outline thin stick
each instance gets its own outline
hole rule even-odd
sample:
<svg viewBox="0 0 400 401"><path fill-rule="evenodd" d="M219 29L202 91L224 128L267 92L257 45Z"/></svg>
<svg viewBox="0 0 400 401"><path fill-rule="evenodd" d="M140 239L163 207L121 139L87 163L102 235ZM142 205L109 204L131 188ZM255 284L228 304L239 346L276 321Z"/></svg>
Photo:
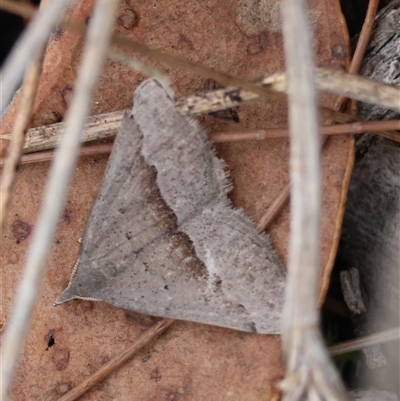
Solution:
<svg viewBox="0 0 400 401"><path fill-rule="evenodd" d="M290 183L283 188L278 196L272 203L265 213L261 218L257 226L257 233L261 233L266 230L283 208L288 200L290 195Z"/></svg>
<svg viewBox="0 0 400 401"><path fill-rule="evenodd" d="M289 96L290 155L290 170L292 198L290 247L288 269L289 273L286 291L286 305L284 313L284 342L289 362L291 358L291 354L296 344L293 339L303 327L316 327L318 323L318 316L316 312L319 256L320 183L320 170L318 130L316 104L316 92L314 88L313 75L310 30L307 21L305 1L283 0L282 7L284 44L288 82ZM303 276L298 277L301 271Z"/></svg>
<svg viewBox="0 0 400 401"><path fill-rule="evenodd" d="M322 135L344 135L371 132L379 133L379 131L396 130L400 130L400 120L390 120L386 121L356 122L348 124L339 124L319 127ZM210 134L210 139L216 143L259 140L265 140L284 137L288 137L289 133L287 128L278 128L253 131L235 132L219 132ZM111 137L115 135L120 124L119 112L116 112L117 118L113 121L109 121L100 125L96 125L97 123L86 125L83 133L82 142L89 140ZM20 165L31 164L35 164L52 160L54 156L54 151L29 153L22 156L20 160ZM79 157L92 156L99 154L110 154L113 144L108 143L99 145L90 145L82 147L79 152ZM40 150L42 148L37 132L42 132L46 130L50 130L58 125L63 129L63 124L54 124L49 126L40 127L32 129L31 142L30 147L26 151ZM277 203L277 207L281 206L279 197L288 196L288 193L284 194L284 192L289 190L287 186L274 202ZM268 210L268 214L275 215L281 210L273 210L273 204ZM267 226L260 222L259 230L264 231ZM266 222L270 221L271 216L267 215L261 219ZM0 167L4 166L5 162L3 158L0 158ZM400 133L396 133L395 140L400 141ZM12 135L0 135L1 138L7 138ZM46 146L53 146L53 144L46 141ZM54 138L58 138L59 133L57 131ZM92 131L87 134L86 127Z"/></svg>
<svg viewBox="0 0 400 401"><path fill-rule="evenodd" d="M25 135L29 125L36 94L42 69L44 54L46 46L38 47L38 49L26 71L21 90L21 96L11 135L11 140L1 179L0 196L0 236L2 234L8 210L9 203L12 196L12 192L17 176L17 167L21 157ZM41 2L40 7L42 7L46 4L47 0Z"/></svg>
<svg viewBox="0 0 400 401"><path fill-rule="evenodd" d="M56 151L46 151L40 152L27 154L22 156L20 161L20 165L32 164L36 164L45 162L53 160ZM105 154L110 154L113 147L113 143L108 143L104 144L86 146L80 148L79 153L79 157L93 156ZM4 166L4 160L0 158L0 167Z"/></svg>
<svg viewBox="0 0 400 401"><path fill-rule="evenodd" d="M142 62L134 58L129 56L122 52L111 48L108 52L108 57L112 59L123 63L128 66L135 71L149 77L153 77L161 79L166 82L170 82L168 76L163 73L158 69Z"/></svg>
<svg viewBox="0 0 400 401"><path fill-rule="evenodd" d="M374 345L392 341L399 340L400 336L400 328L394 328L382 332L367 336L339 343L328 348L329 353L333 356L338 355L345 353L359 350L366 347Z"/></svg>
<svg viewBox="0 0 400 401"><path fill-rule="evenodd" d="M4 336L1 378L1 399L5 401L15 364L23 345L35 300L41 286L44 277L47 255L53 241L53 237L58 219L64 205L68 184L73 171L80 142L80 135L88 114L91 101L111 37L118 1L98 0L92 17L89 24L88 34L83 57L72 102L66 118L66 130L50 173L50 177L44 200L30 247L22 279L18 289L15 305ZM49 5L57 3L53 0Z"/></svg>
<svg viewBox="0 0 400 401"><path fill-rule="evenodd" d="M342 401L348 399L343 385L327 354L319 328L319 317L317 309L319 273L319 232L321 208L320 171L320 148L317 121L318 117L316 95L313 76L313 68L310 31L307 21L305 2L297 0L282 0L282 7L284 47L287 68L289 121L291 135L290 152L291 202L291 226L288 271L284 305L282 338L286 361L286 374L281 386L284 392L283 401L323 400Z"/></svg>
<svg viewBox="0 0 400 401"><path fill-rule="evenodd" d="M366 15L359 38L353 57L351 65L349 71L351 73L358 73L359 71L367 49L372 32L373 27L379 4L379 0L370 0L368 6ZM351 103L351 114L356 115L357 102L353 100Z"/></svg>
<svg viewBox="0 0 400 401"><path fill-rule="evenodd" d="M325 125L320 127L320 131L321 135L334 135L357 134L368 132L372 132L379 133L379 131L400 130L400 120L388 120L384 121L379 121L363 122L359 121L351 123L345 124ZM289 133L287 128L273 128L269 129L262 129L254 131L234 132L219 132L210 134L210 139L217 143L232 142L254 140L263 140L288 137ZM395 137L399 143L400 141L400 133L395 132Z"/></svg>
<svg viewBox="0 0 400 401"><path fill-rule="evenodd" d="M53 28L64 14L65 10L72 1L70 0L53 0L47 3L45 7L41 8L33 18L31 22L14 47L4 64L0 74L2 81L2 98L0 106L0 117L11 100L19 84L27 65L39 47L45 46ZM2 3L8 3L8 1L2 1Z"/></svg>
<svg viewBox="0 0 400 401"><path fill-rule="evenodd" d="M367 121L369 122L357 121L346 124L325 125L320 127L320 131L322 135L331 135L354 134L368 132L372 132L383 135L395 141L400 142L400 133L395 130L400 130L400 120L387 120L383 121ZM120 126L123 116L123 111L113 112L89 117L83 131L82 138L82 142L86 142L98 139L109 138L115 136ZM64 123L58 123L56 124L33 128L27 132L23 149L25 153L35 152L54 148L60 139L65 127ZM229 142L253 140L263 140L275 138L288 137L289 133L287 128L271 128L253 131L235 132L220 132L210 134L210 138L215 142ZM0 134L0 139L10 141L13 135L10 134ZM21 162L24 163L30 158L23 158ZM0 159L0 165L4 164ZM3 145L4 149L8 145Z"/></svg>
<svg viewBox="0 0 400 401"><path fill-rule="evenodd" d="M81 139L82 142L86 142L94 140L103 139L115 136L120 127L125 111L118 111L94 116L88 118L84 126ZM65 122L33 128L27 131L24 147L24 153L35 152L42 150L52 149L56 147L64 132L65 128ZM11 134L0 134L0 139L11 139Z"/></svg>
<svg viewBox="0 0 400 401"><path fill-rule="evenodd" d="M42 53L34 55L34 60L26 73L22 87L20 101L16 115L15 121L12 130L10 144L1 179L0 196L0 236L2 232L6 219L7 211L11 197L16 178L17 168L21 156L24 139L24 135L27 129L30 119L34 101L38 84L41 67Z"/></svg>
<svg viewBox="0 0 400 401"><path fill-rule="evenodd" d="M142 335L129 347L116 357L110 361L95 373L86 379L67 393L61 397L58 401L72 401L76 399L102 380L128 360L138 351L148 344L148 343L156 338L176 321L172 319L165 318L149 329Z"/></svg>
<svg viewBox="0 0 400 401"><path fill-rule="evenodd" d="M360 69L363 59L367 49L371 34L373 26L377 12L379 4L379 0L370 0L369 2L367 11L359 38L353 57L351 66L349 69L349 73L357 73Z"/></svg>

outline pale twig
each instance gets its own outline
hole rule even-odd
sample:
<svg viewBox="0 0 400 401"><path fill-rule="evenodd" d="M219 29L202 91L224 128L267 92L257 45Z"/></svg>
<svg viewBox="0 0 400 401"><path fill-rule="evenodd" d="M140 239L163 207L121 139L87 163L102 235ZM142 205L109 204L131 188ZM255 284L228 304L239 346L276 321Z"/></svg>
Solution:
<svg viewBox="0 0 400 401"><path fill-rule="evenodd" d="M82 133L82 142L88 142L94 140L109 138L115 136L120 126L124 112L118 111L89 117ZM27 132L23 150L25 154L54 148L60 139L65 128L64 123L58 123L56 124L33 128ZM400 120L388 120L384 121L371 121L367 122L357 121L346 124L324 125L319 128L322 135L332 135L355 134L366 132L374 132L379 134L383 131L396 130L400 130ZM228 142L254 140L263 140L277 138L287 137L289 133L287 128L271 128L269 129L261 129L254 131L248 131L218 132L210 134L210 139L215 142ZM400 132L393 131L393 137L390 139L400 142ZM7 140L11 140L11 134L0 134L0 139Z"/></svg>
<svg viewBox="0 0 400 401"><path fill-rule="evenodd" d="M370 121L368 122L356 121L347 124L325 125L320 127L320 131L322 135L356 134L366 132L374 132L395 141L400 142L400 133L395 130L400 130L400 120L389 120L385 121ZM124 111L116 111L118 112L107 113L91 117L87 119L82 136L82 142L86 142L94 140L107 138L115 136L120 126L123 117ZM35 152L54 148L58 142L65 128L64 122L51 125L38 127L28 130L23 148L24 153ZM254 131L211 133L210 138L215 142L225 142L251 140L261 140L284 137L288 136L288 128L271 128L269 129L261 129ZM12 134L0 134L0 139L8 141L12 138Z"/></svg>
<svg viewBox="0 0 400 401"><path fill-rule="evenodd" d="M333 356L343 354L349 352L360 350L367 347L388 342L393 341L399 340L400 336L400 329L398 326L397 328L391 329L371 335L342 342L329 347L328 349L329 353Z"/></svg>
<svg viewBox="0 0 400 401"><path fill-rule="evenodd" d="M33 238L29 248L27 260L20 285L18 289L14 308L4 336L1 378L2 390L1 400L5 400L15 364L21 351L37 294L40 290L45 270L47 255L52 242L58 219L64 205L69 181L73 171L80 142L80 135L90 108L91 101L111 37L118 1L98 0L89 25L88 34L81 67L79 71L75 91L70 108L67 113L66 122L66 131L63 137L50 173L49 181ZM52 1L50 5L56 2Z"/></svg>
<svg viewBox="0 0 400 401"><path fill-rule="evenodd" d="M124 113L124 111L117 111L98 115L88 118L83 129L81 140L83 142L107 138L115 136L120 127ZM62 136L65 129L65 122L33 128L27 131L24 147L24 152L26 153L55 148ZM0 134L0 139L11 139L11 134Z"/></svg>
<svg viewBox="0 0 400 401"><path fill-rule="evenodd" d="M165 318L149 329L143 334L129 347L116 357L107 363L100 369L60 398L58 401L71 401L75 400L106 377L134 355L138 351L165 331L170 326L176 321L172 319Z"/></svg>
<svg viewBox="0 0 400 401"><path fill-rule="evenodd" d="M26 73L22 87L20 100L14 124L12 129L10 145L2 174L0 192L0 236L6 220L8 206L11 199L12 191L15 182L18 164L21 156L24 140L24 133L26 132L29 122L35 97L41 66L42 56L36 53L33 63Z"/></svg>
<svg viewBox="0 0 400 401"><path fill-rule="evenodd" d="M41 8L33 18L25 31L20 38L5 62L0 73L2 83L2 87L0 107L0 115L2 115L12 98L19 84L27 65L39 47L45 45L54 27L64 14L66 8L71 2L71 0L53 0L48 2L45 6Z"/></svg>
<svg viewBox="0 0 400 401"><path fill-rule="evenodd" d="M398 100L400 96L400 89L393 86L345 72L341 70L329 68L317 67L315 70L315 78L317 86L319 90L333 93L356 100L374 104L400 112L400 106ZM178 99L176 103L177 109L183 114L190 114L194 115L206 112L213 112L228 108L236 107L244 103L250 103L260 99L259 95L251 91L233 87L229 87L208 93L195 94L184 98ZM261 85L277 92L286 92L286 77L285 73L274 73L259 81L256 85ZM322 111L327 111L330 109L322 107Z"/></svg>
<svg viewBox="0 0 400 401"><path fill-rule="evenodd" d="M344 390L338 378L336 373L329 364L327 360L320 336L320 333L316 331L316 328L310 330L306 327L303 332L309 332L309 341L308 348L314 350L313 346L317 347L316 350L323 351L318 355L314 355L324 366L328 366L328 372L321 370L321 372L314 372L316 378L319 382L319 390L325 389L328 393L326 398L331 399L345 399ZM353 59L349 70L354 73L358 71L362 59L371 33L372 25L370 21L373 17L376 10L375 4L370 4L366 21L363 27L363 33L358 44L359 51L356 51L357 57ZM298 378L292 375L286 382L286 390L293 393L292 399L300 399L305 396L307 399L310 388L307 377L303 380L304 384L299 386ZM298 354L295 350L292 354L293 371L296 369L296 359L302 358L302 347L307 347L306 341L300 336L292 342L293 349L298 348ZM338 98L335 103L335 108L340 109L344 106L346 98ZM292 298L293 315L295 313L297 305ZM318 391L316 388L313 395L319 399ZM307 375L307 368L303 369L298 369ZM321 387L321 381L325 383ZM299 291L305 290L300 288ZM305 233L297 233L301 235ZM330 391L332 387L333 393ZM287 334L290 338L290 333ZM300 273L299 278L302 277ZM370 1L375 2L375 0Z"/></svg>
<svg viewBox="0 0 400 401"><path fill-rule="evenodd" d="M40 151L42 148L46 149L51 148L56 145L63 129L63 123L35 128L27 132L30 133L31 145L25 149L26 154L21 157L20 164L31 164L45 162L53 159L54 152L50 151L46 152ZM321 135L340 135L357 134L367 132L374 132L378 134L380 131L395 130L400 130L400 120L388 120L384 121L356 122L353 123L322 126L320 128ZM118 112L113 113L104 114L102 119L98 119L101 115L89 118L92 122L86 125L83 132L82 142L87 142L96 139L112 138L117 133L123 113ZM262 129L254 131L222 132L211 133L209 137L215 143L262 140L266 140L285 137L288 137L289 133L287 128L273 128L271 129ZM79 154L80 157L87 156L93 156L97 154L107 154L111 152L113 144L108 142L107 144L95 144L82 147ZM54 137L47 138L42 145L39 135L43 132L50 132ZM393 140L400 141L400 134L399 132ZM0 168L5 164L4 159L0 158ZM12 136L7 134L5 135L0 135L1 138L8 138ZM279 211L272 211L272 204L268 211L274 214ZM269 216L265 216L262 220L269 221ZM280 197L289 195L282 192ZM281 202L277 198L275 202ZM260 222L262 228L264 223ZM284 191L289 191L286 187ZM90 132L86 131L87 128Z"/></svg>
<svg viewBox="0 0 400 401"><path fill-rule="evenodd" d="M25 135L29 125L33 107L41 73L44 54L46 47L43 46L38 48L36 53L33 57L31 62L27 69L21 89L21 94L17 112L12 130L10 144L1 179L0 196L0 235L2 235L7 214L9 204L12 194L12 190L16 181L17 169L22 153ZM39 6L43 8L47 1L43 0Z"/></svg>
<svg viewBox="0 0 400 401"><path fill-rule="evenodd" d="M319 68L318 73L319 79L324 80L324 87L326 91L339 95L343 95L348 98L367 103L369 103L398 112L400 112L400 89L396 87L353 74L350 74L338 69L331 69ZM337 86L341 82L344 87L340 88Z"/></svg>
<svg viewBox="0 0 400 401"><path fill-rule="evenodd" d="M320 148L318 130L318 116L316 94L313 76L313 67L311 47L311 38L304 1L294 0L282 0L283 31L289 99L290 153L291 203L290 245L289 250L288 275L285 293L282 336L286 362L286 374L281 386L284 392L283 401L323 400L342 401L347 399L346 392L338 374L332 364L326 351L319 328L319 317L317 308L319 272L319 233L321 206L320 173Z"/></svg>
<svg viewBox="0 0 400 401"><path fill-rule="evenodd" d="M134 58L129 56L122 52L114 49L109 49L108 53L108 57L112 59L123 63L128 66L135 71L149 77L153 77L161 79L165 82L169 82L169 78L163 73L158 69L142 62Z"/></svg>

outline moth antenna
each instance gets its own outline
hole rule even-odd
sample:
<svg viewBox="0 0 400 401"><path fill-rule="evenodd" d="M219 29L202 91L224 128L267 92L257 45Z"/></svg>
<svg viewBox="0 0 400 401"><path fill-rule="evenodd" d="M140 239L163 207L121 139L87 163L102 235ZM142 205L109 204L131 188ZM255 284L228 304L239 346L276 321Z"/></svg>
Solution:
<svg viewBox="0 0 400 401"><path fill-rule="evenodd" d="M69 283L68 285L70 285L73 279L77 272L78 266L80 259L81 258L78 258L74 266L70 276Z"/></svg>

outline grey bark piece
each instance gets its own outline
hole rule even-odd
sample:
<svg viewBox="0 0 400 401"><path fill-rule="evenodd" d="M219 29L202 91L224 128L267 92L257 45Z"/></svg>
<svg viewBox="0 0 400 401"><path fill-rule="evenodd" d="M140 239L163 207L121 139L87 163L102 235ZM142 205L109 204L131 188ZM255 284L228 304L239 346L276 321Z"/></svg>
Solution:
<svg viewBox="0 0 400 401"><path fill-rule="evenodd" d="M253 224L241 210L233 208L227 196L232 184L225 174L223 161L217 158L213 147L205 133L195 121L179 114L175 109L172 91L155 79L144 81L136 90L132 115L124 117L122 126L115 142L103 183L91 212L82 243L80 256L68 287L57 300L56 304L75 298L89 298L105 301L118 307L152 315L206 323L246 331L273 334L279 333L285 278L284 270L266 236L257 234Z"/></svg>
<svg viewBox="0 0 400 401"><path fill-rule="evenodd" d="M346 212L344 217L340 249L338 254L352 266L356 266L360 273L360 279L366 294L366 311L358 318L354 318L355 328L355 335L360 336L376 333L399 325L399 292L400 196L400 146L396 143L382 138L370 147L362 159L355 164L349 190ZM398 359L399 351L398 342L389 344L384 347L378 346L363 349L368 367L374 370L374 380L381 385L390 377L392 369L398 366Z"/></svg>
<svg viewBox="0 0 400 401"><path fill-rule="evenodd" d="M399 254L400 232L400 148L398 144L384 139L377 142L368 152L361 161L355 165L349 191L348 202L344 219L342 239L345 244L342 251L346 253L346 257L351 259L352 264L358 268L362 277L368 275L369 281L364 283L370 296L370 300L379 305L385 300L383 307L387 310L398 310L399 288Z"/></svg>
<svg viewBox="0 0 400 401"><path fill-rule="evenodd" d="M399 326L399 321L400 213L400 144L368 134L357 142L358 157L354 166L343 223L339 256L349 267L354 266L359 270L361 284L365 292L366 313L359 317L353 316L356 336L368 335ZM383 9L377 17L371 41L361 71L364 76L381 80L400 87L400 0L395 0ZM374 381L385 389L385 381L398 387L399 342L393 342L385 345L364 350L368 364L375 369L372 376L365 379L369 384ZM392 112L365 104L359 104L360 120L380 119L400 118ZM387 365L383 366L386 359Z"/></svg>
<svg viewBox="0 0 400 401"><path fill-rule="evenodd" d="M400 1L396 0L391 2L388 6L381 10L376 19L373 33L360 71L360 75L399 87L400 85ZM398 118L398 114L393 111L377 107L370 104L359 103L359 114L366 119L370 120L391 119Z"/></svg>
<svg viewBox="0 0 400 401"><path fill-rule="evenodd" d="M342 291L344 299L350 311L356 314L360 314L366 312L366 309L362 297L362 292L360 282L359 270L353 267L351 268L340 272L340 278Z"/></svg>
<svg viewBox="0 0 400 401"><path fill-rule="evenodd" d="M376 138L365 151L363 158L355 163L350 185L343 225L340 254L349 265L357 268L371 305L371 314L376 314L377 319L382 323L377 325L382 329L394 327L399 324L398 314L399 296L400 212L400 145L384 138ZM400 57L400 0L395 0L377 16L376 24L362 69L363 74L375 78L392 77L390 83L400 85L400 65L396 63ZM386 118L388 113L377 108L371 110L369 105L360 104L361 118ZM394 62L398 69L397 74L392 75ZM379 312L372 309L383 309Z"/></svg>
<svg viewBox="0 0 400 401"><path fill-rule="evenodd" d="M386 7L382 9L376 18L375 24L369 45L359 75L378 80L399 87L400 85L400 0L394 0ZM365 121L378 120L399 119L400 115L393 111L365 103L358 103L358 112L360 119ZM364 134L358 138L356 142L357 158L361 158L368 149L369 146L379 140L379 137L373 134Z"/></svg>

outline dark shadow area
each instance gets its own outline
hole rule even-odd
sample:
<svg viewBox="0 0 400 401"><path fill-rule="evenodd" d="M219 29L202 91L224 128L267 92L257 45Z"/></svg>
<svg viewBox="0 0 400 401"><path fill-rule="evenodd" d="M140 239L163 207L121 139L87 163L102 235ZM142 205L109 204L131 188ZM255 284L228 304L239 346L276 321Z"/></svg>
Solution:
<svg viewBox="0 0 400 401"><path fill-rule="evenodd" d="M26 24L26 20L19 16L2 10L0 10L0 66L2 66L8 54L24 29ZM31 0L30 3L36 6L40 5L40 0Z"/></svg>

